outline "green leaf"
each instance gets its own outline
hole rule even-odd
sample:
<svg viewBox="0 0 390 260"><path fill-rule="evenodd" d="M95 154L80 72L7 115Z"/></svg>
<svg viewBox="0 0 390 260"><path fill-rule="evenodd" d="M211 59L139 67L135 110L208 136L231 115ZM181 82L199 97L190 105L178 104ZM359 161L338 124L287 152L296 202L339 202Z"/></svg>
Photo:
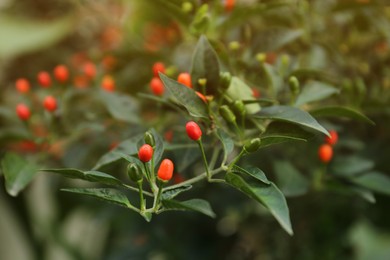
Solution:
<svg viewBox="0 0 390 260"><path fill-rule="evenodd" d="M113 203L126 208L130 208L133 209L133 208L125 194L116 189L100 188L71 188L69 189L61 189L61 191L69 192L74 193L81 194L89 196L98 198L105 201Z"/></svg>
<svg viewBox="0 0 390 260"><path fill-rule="evenodd" d="M163 200L162 203L164 210L178 210L191 211L195 211L204 214L213 218L215 217L215 214L212 209L210 205L207 201L200 199L190 199L192 200L183 201L167 200Z"/></svg>
<svg viewBox="0 0 390 260"><path fill-rule="evenodd" d="M267 185L263 183L259 182L247 182L242 178L238 175L231 172L228 172L225 177L225 179L229 184L242 192L251 198L257 201L266 207L276 219L288 234L293 235L289 213L289 210L287 205L286 200L282 192L278 189L274 183L271 183L271 185Z"/></svg>
<svg viewBox="0 0 390 260"><path fill-rule="evenodd" d="M217 135L221 142L224 150L224 160L226 160L227 156L233 151L234 147L234 141L230 138L228 134L221 129L218 129L217 131Z"/></svg>
<svg viewBox="0 0 390 260"><path fill-rule="evenodd" d="M300 173L290 162L286 161L275 161L273 164L274 169L277 180L278 185L285 196L299 196L307 193L309 186L309 181L304 177Z"/></svg>
<svg viewBox="0 0 390 260"><path fill-rule="evenodd" d="M178 103L185 107L189 114L194 117L207 118L209 117L205 103L197 96L194 90L172 79L161 73L159 73L161 79L165 86L169 91L176 99Z"/></svg>
<svg viewBox="0 0 390 260"><path fill-rule="evenodd" d="M368 159L362 157L356 156L350 156L346 157L336 157L331 165L330 171L334 174L338 176L349 178L361 173L371 170L374 166L374 162Z"/></svg>
<svg viewBox="0 0 390 260"><path fill-rule="evenodd" d="M11 153L7 153L4 157L1 162L1 168L5 178L5 186L7 193L13 196L17 196L19 192L23 190L31 181L35 175L38 171L38 167L30 163L26 160L16 154Z"/></svg>
<svg viewBox="0 0 390 260"><path fill-rule="evenodd" d="M169 200L175 197L181 193L188 190L192 188L192 186L190 185L184 185L186 186L177 187L179 188L170 189L164 190L161 196L162 200Z"/></svg>
<svg viewBox="0 0 390 260"><path fill-rule="evenodd" d="M294 124L289 123L285 122L280 122L276 121L269 124L267 128L265 133L261 137L261 143L260 147L266 147L272 145L286 142L291 141L306 141L314 136L313 134L304 130L300 127Z"/></svg>
<svg viewBox="0 0 390 260"><path fill-rule="evenodd" d="M317 81L310 81L309 83L305 85L302 91L298 97L295 104L296 106L300 106L307 103L324 99L334 94L339 93L339 90L325 83L324 83Z"/></svg>
<svg viewBox="0 0 390 260"><path fill-rule="evenodd" d="M362 175L357 176L350 179L349 180L356 184L361 186L372 190L376 192L381 193L388 195L390 195L390 177L382 173L373 171L373 172L366 173Z"/></svg>
<svg viewBox="0 0 390 260"><path fill-rule="evenodd" d="M139 116L139 108L137 100L129 96L122 93L111 92L103 91L103 90L99 92L101 101L102 101L111 115L116 119L130 123L135 123L135 124L140 122Z"/></svg>
<svg viewBox="0 0 390 260"><path fill-rule="evenodd" d="M266 119L276 120L293 123L314 130L318 131L325 134L325 135L329 135L328 131L323 127L307 112L294 107L286 106L273 106L264 108L258 113L254 115L255 118Z"/></svg>
<svg viewBox="0 0 390 260"><path fill-rule="evenodd" d="M234 165L231 171L234 173L238 173L247 175L252 177L264 183L265 184L271 184L271 183L267 178L265 174L261 169L254 167L248 167L245 169L240 167L236 165Z"/></svg>
<svg viewBox="0 0 390 260"><path fill-rule="evenodd" d="M143 139L143 135L137 135L120 143L115 149L103 155L98 161L93 168L93 170L98 170L102 168L118 161L122 159L122 154L126 154L129 155L133 154L137 154L138 150L137 143L142 137Z"/></svg>
<svg viewBox="0 0 390 260"><path fill-rule="evenodd" d="M232 79L229 87L226 92L228 96L234 100L254 100L252 89L246 84L243 81L236 77L232 77ZM246 105L247 113L252 114L257 112L261 110L259 104L255 103L256 104L248 104Z"/></svg>
<svg viewBox="0 0 390 260"><path fill-rule="evenodd" d="M199 40L195 49L192 59L192 66L191 71L192 85L197 87L198 83L198 79L203 78L207 78L207 86L206 90L208 94L213 94L217 92L217 88L219 85L219 75L220 71L218 57L215 51L210 44L207 39L203 34Z"/></svg>
<svg viewBox="0 0 390 260"><path fill-rule="evenodd" d="M327 107L323 107L316 109L310 111L310 114L317 117L342 117L352 119L359 121L368 123L374 125L376 124L370 119L360 112L351 108L347 107L337 106L329 106Z"/></svg>
<svg viewBox="0 0 390 260"><path fill-rule="evenodd" d="M50 172L59 174L63 176L64 177L71 178L80 179L92 182L97 182L102 184L113 185L121 185L122 183L120 180L108 174L102 172L96 171L83 171L76 169L69 168L66 168L62 169L43 169L42 171Z"/></svg>
<svg viewBox="0 0 390 260"><path fill-rule="evenodd" d="M4 39L0 41L0 57L5 58L32 52L46 48L58 42L74 30L74 23L72 17L69 16L49 21L40 21L4 15L4 11L0 16L0 39Z"/></svg>
<svg viewBox="0 0 390 260"><path fill-rule="evenodd" d="M350 188L352 192L353 192L370 203L376 203L376 200L374 194L369 190L368 190L365 188L357 186L354 186Z"/></svg>
<svg viewBox="0 0 390 260"><path fill-rule="evenodd" d="M266 74L267 79L267 83L271 86L274 92L274 96L282 90L283 84L283 80L281 76L279 74L275 67L269 64L265 63L263 66Z"/></svg>
<svg viewBox="0 0 390 260"><path fill-rule="evenodd" d="M259 32L253 43L253 47L256 52L267 52L276 50L298 39L302 36L304 31L300 29L296 30L287 28L277 27L268 27L265 31Z"/></svg>

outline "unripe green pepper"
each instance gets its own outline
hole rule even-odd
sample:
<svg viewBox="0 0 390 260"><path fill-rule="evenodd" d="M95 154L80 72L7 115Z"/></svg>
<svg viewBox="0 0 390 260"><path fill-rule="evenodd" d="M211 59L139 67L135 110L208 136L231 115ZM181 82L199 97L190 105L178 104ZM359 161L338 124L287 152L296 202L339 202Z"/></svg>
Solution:
<svg viewBox="0 0 390 260"><path fill-rule="evenodd" d="M132 181L137 182L141 181L143 178L142 172L139 168L137 164L133 163L130 163L127 168L127 172L129 177Z"/></svg>
<svg viewBox="0 0 390 260"><path fill-rule="evenodd" d="M148 132L145 132L144 136L144 140L146 144L148 144L153 147L155 146L155 141L154 137L151 132L147 131Z"/></svg>
<svg viewBox="0 0 390 260"><path fill-rule="evenodd" d="M248 153L252 153L258 150L260 146L261 142L261 139L259 138L254 138L244 145L244 150Z"/></svg>
<svg viewBox="0 0 390 260"><path fill-rule="evenodd" d="M232 76L231 75L229 72L221 72L220 75L220 85L222 89L228 89L230 85Z"/></svg>
<svg viewBox="0 0 390 260"><path fill-rule="evenodd" d="M289 85L291 92L295 95L299 94L300 90L300 85L298 80L295 76L291 76L289 79Z"/></svg>
<svg viewBox="0 0 390 260"><path fill-rule="evenodd" d="M245 105L242 100L236 100L233 104L233 108L236 113L237 114L242 116L245 115L246 111Z"/></svg>
<svg viewBox="0 0 390 260"><path fill-rule="evenodd" d="M227 105L224 105L220 107L219 110L220 115L229 123L235 123L236 119L236 116L234 114Z"/></svg>

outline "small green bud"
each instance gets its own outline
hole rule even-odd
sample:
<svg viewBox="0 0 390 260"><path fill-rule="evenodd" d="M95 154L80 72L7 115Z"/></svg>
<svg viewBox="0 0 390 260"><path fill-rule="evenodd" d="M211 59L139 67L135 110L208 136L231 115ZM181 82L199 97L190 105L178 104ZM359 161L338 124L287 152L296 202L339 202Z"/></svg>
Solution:
<svg viewBox="0 0 390 260"><path fill-rule="evenodd" d="M235 123L236 119L236 116L234 114L227 105L224 105L220 107L219 110L220 115L228 122L231 123Z"/></svg>
<svg viewBox="0 0 390 260"><path fill-rule="evenodd" d="M229 72L221 72L220 75L220 85L222 89L228 89L230 85L232 76L231 75Z"/></svg>
<svg viewBox="0 0 390 260"><path fill-rule="evenodd" d="M198 84L201 86L206 86L207 82L207 79L205 78L202 78L198 79Z"/></svg>
<svg viewBox="0 0 390 260"><path fill-rule="evenodd" d="M153 147L155 146L155 141L154 137L151 132L147 131L148 132L145 132L144 136L144 140L146 144L148 144Z"/></svg>
<svg viewBox="0 0 390 260"><path fill-rule="evenodd" d="M286 54L283 54L281 58L281 61L284 66L287 67L290 65L290 56Z"/></svg>
<svg viewBox="0 0 390 260"><path fill-rule="evenodd" d="M245 115L246 111L246 109L245 105L242 100L236 100L233 104L233 109L236 113L237 114L242 116Z"/></svg>
<svg viewBox="0 0 390 260"><path fill-rule="evenodd" d="M252 153L258 150L260 146L261 142L261 139L259 138L254 138L244 145L244 150L248 153Z"/></svg>
<svg viewBox="0 0 390 260"><path fill-rule="evenodd" d="M138 166L138 165L134 163L130 163L127 168L127 173L130 179L131 180L135 182L141 181L143 177L142 172Z"/></svg>
<svg viewBox="0 0 390 260"><path fill-rule="evenodd" d="M264 63L266 61L267 55L264 53L258 53L256 56L256 60L261 63Z"/></svg>
<svg viewBox="0 0 390 260"><path fill-rule="evenodd" d="M237 41L233 41L229 43L229 49L233 51L239 50L241 46L239 42Z"/></svg>
<svg viewBox="0 0 390 260"><path fill-rule="evenodd" d="M183 2L182 5L182 9L184 13L189 13L193 10L193 6L191 2Z"/></svg>
<svg viewBox="0 0 390 260"><path fill-rule="evenodd" d="M289 85L291 92L295 95L299 94L300 90L300 85L298 80L295 76L291 76L289 79Z"/></svg>

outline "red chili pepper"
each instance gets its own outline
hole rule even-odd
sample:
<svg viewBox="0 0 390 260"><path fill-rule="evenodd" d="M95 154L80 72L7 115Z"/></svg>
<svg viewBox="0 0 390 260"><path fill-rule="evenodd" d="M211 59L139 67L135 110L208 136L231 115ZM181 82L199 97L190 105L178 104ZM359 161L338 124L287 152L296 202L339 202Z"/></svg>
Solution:
<svg viewBox="0 0 390 260"><path fill-rule="evenodd" d="M229 12L232 11L235 5L235 0L225 0L224 4L225 10Z"/></svg>
<svg viewBox="0 0 390 260"><path fill-rule="evenodd" d="M37 80L40 85L45 88L47 88L51 86L51 77L49 73L45 71L40 71L42 72L39 72L37 76Z"/></svg>
<svg viewBox="0 0 390 260"><path fill-rule="evenodd" d="M159 76L159 72L164 73L165 73L165 67L164 63L160 62L155 62L152 68L152 69L154 77L158 77Z"/></svg>
<svg viewBox="0 0 390 260"><path fill-rule="evenodd" d="M109 92L113 92L115 89L115 83L114 79L110 76L109 75L105 75L102 80L101 86L102 88L103 89Z"/></svg>
<svg viewBox="0 0 390 260"><path fill-rule="evenodd" d="M174 166L173 162L169 159L164 159L161 163L157 174L158 178L163 181L168 181L172 178L173 174Z"/></svg>
<svg viewBox="0 0 390 260"><path fill-rule="evenodd" d="M330 130L329 133L330 133L330 137L328 136L325 137L325 142L332 146L334 146L338 141L338 135L336 131L334 130Z"/></svg>
<svg viewBox="0 0 390 260"><path fill-rule="evenodd" d="M53 73L56 80L63 83L64 82L66 82L69 78L69 73L68 68L64 65L57 65L54 69Z"/></svg>
<svg viewBox="0 0 390 260"><path fill-rule="evenodd" d="M153 148L148 144L144 144L139 150L138 155L139 159L143 162L145 163L150 161L153 155Z"/></svg>
<svg viewBox="0 0 390 260"><path fill-rule="evenodd" d="M96 74L96 67L94 63L90 62L86 62L83 67L83 71L86 76L91 79L94 78L95 78Z"/></svg>
<svg viewBox="0 0 390 260"><path fill-rule="evenodd" d="M207 103L207 100L205 96L201 93L197 91L195 92L197 96L203 100L203 102Z"/></svg>
<svg viewBox="0 0 390 260"><path fill-rule="evenodd" d="M178 76L178 77L177 81L182 84L190 88L192 88L191 75L188 73L180 73Z"/></svg>
<svg viewBox="0 0 390 260"><path fill-rule="evenodd" d="M189 121L186 125L186 131L189 138L195 141L197 141L201 138L202 134L202 131L197 123L193 121Z"/></svg>
<svg viewBox="0 0 390 260"><path fill-rule="evenodd" d="M57 108L57 103L56 99L52 96L47 96L44 100L43 105L46 110L50 112L52 112L56 110Z"/></svg>
<svg viewBox="0 0 390 260"><path fill-rule="evenodd" d="M151 80L150 85L151 91L157 96L162 96L165 90L164 86L162 82L159 78L155 77Z"/></svg>
<svg viewBox="0 0 390 260"><path fill-rule="evenodd" d="M29 119L31 114L30 111L30 109L24 104L18 104L16 108L16 112L18 116L20 119L25 121Z"/></svg>
<svg viewBox="0 0 390 260"><path fill-rule="evenodd" d="M18 92L23 94L29 92L30 88L30 84L28 80L24 78L20 78L16 80L15 85Z"/></svg>
<svg viewBox="0 0 390 260"><path fill-rule="evenodd" d="M327 144L324 144L319 147L318 152L319 159L324 163L328 163L332 158L333 154L333 149L331 145Z"/></svg>

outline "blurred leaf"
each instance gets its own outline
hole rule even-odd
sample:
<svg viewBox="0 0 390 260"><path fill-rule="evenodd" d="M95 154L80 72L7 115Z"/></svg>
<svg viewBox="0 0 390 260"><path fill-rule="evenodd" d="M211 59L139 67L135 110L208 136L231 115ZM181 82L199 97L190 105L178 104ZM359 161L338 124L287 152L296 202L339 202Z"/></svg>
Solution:
<svg viewBox="0 0 390 260"><path fill-rule="evenodd" d="M255 182L247 182L242 178L239 175L229 172L225 175L225 180L231 185L253 199L257 201L266 207L276 219L288 234L293 235L289 213L289 210L284 196L281 191L277 188L275 184L271 182L271 185L267 185L263 183Z"/></svg>
<svg viewBox="0 0 390 260"><path fill-rule="evenodd" d="M374 166L374 162L365 158L356 156L350 156L346 157L336 157L333 161L331 165L330 171L334 174L338 176L345 177L349 178L360 173L362 173L372 169Z"/></svg>
<svg viewBox="0 0 390 260"><path fill-rule="evenodd" d="M152 1L147 1L147 3L152 3L154 6L154 8L158 8L160 13L165 13L168 17L173 18L185 25L189 24L190 20L190 16L182 11L181 7L177 5L170 1L160 0L150 0Z"/></svg>
<svg viewBox="0 0 390 260"><path fill-rule="evenodd" d="M263 31L258 33L256 38L254 40L253 44L253 48L255 52L265 52L274 51L300 38L303 34L303 30L299 29L293 29L278 27L269 27Z"/></svg>
<svg viewBox="0 0 390 260"><path fill-rule="evenodd" d="M305 85L302 91L298 97L295 104L296 106L300 106L307 103L324 99L334 94L339 93L339 90L325 83L324 83L317 81L310 81L309 83Z"/></svg>
<svg viewBox="0 0 390 260"><path fill-rule="evenodd" d="M366 173L349 179L350 180L354 183L379 193L384 193L382 194L390 195L390 177L382 173L373 171L373 172Z"/></svg>
<svg viewBox="0 0 390 260"><path fill-rule="evenodd" d="M93 170L97 170L102 168L115 162L116 162L122 158L122 154L132 155L133 154L137 154L138 150L137 143L142 137L143 139L143 135L137 135L120 143L115 149L103 155L98 161L93 168Z"/></svg>
<svg viewBox="0 0 390 260"><path fill-rule="evenodd" d="M309 187L309 181L304 177L301 174L290 162L286 161L274 161L273 164L274 170L277 180L278 185L285 196L289 197L304 195L308 191Z"/></svg>
<svg viewBox="0 0 390 260"><path fill-rule="evenodd" d="M164 190L161 196L162 200L169 200L175 197L181 193L185 191L189 190L193 187L190 185L186 185L177 188L171 189L170 190L168 186L166 190Z"/></svg>
<svg viewBox="0 0 390 260"><path fill-rule="evenodd" d="M261 143L260 147L266 147L270 145L282 143L290 141L306 141L315 135L304 130L300 127L296 125L290 123L284 122L280 122L276 121L269 124L267 128L265 133L261 137Z"/></svg>
<svg viewBox="0 0 390 260"><path fill-rule="evenodd" d="M220 73L218 57L215 51L210 44L207 39L203 34L199 40L192 58L192 66L191 71L192 85L197 87L198 83L198 79L202 78L206 78L207 82L206 86L206 90L208 94L213 94L217 92L217 88L219 85L219 73Z"/></svg>
<svg viewBox="0 0 390 260"><path fill-rule="evenodd" d="M215 214L212 209L210 205L207 201L200 199L190 199L192 200L183 201L167 200L163 200L162 203L164 210L178 210L191 211L195 211L204 214L213 218L215 217Z"/></svg>
<svg viewBox="0 0 390 260"><path fill-rule="evenodd" d="M105 91L101 90L99 94L102 101L105 105L110 114L116 119L135 124L140 122L139 116L139 109L137 100L129 96L122 93L110 92Z"/></svg>
<svg viewBox="0 0 390 260"><path fill-rule="evenodd" d="M100 188L87 188L83 189L79 188L73 188L69 189L61 189L61 191L69 192L74 193L81 194L98 198L102 200L110 202L121 206L127 208L133 208L125 194L116 189Z"/></svg>
<svg viewBox="0 0 390 260"><path fill-rule="evenodd" d="M390 242L390 238L389 234L383 231L374 229L370 224L364 221L360 221L353 225L349 233L349 240L350 240L354 250L354 258L357 260L368 260L372 259L379 260L385 260L389 258L390 252L390 248L389 246Z"/></svg>
<svg viewBox="0 0 390 260"><path fill-rule="evenodd" d="M365 188L356 186L354 186L350 188L350 189L359 196L364 199L370 203L375 203L376 201L374 194L369 190Z"/></svg>
<svg viewBox="0 0 390 260"><path fill-rule="evenodd" d="M232 98L234 100L255 100L254 96L253 98L253 93L251 88L241 80L237 77L233 76L229 87L226 92L228 96ZM257 112L261 110L259 104L248 104L247 106L246 104L247 113L252 114Z"/></svg>
<svg viewBox="0 0 390 260"><path fill-rule="evenodd" d="M370 119L360 112L351 108L347 107L335 106L330 106L328 107L324 107L316 109L310 111L310 114L317 117L343 117L353 119L364 122L374 125L376 124Z"/></svg>
<svg viewBox="0 0 390 260"><path fill-rule="evenodd" d="M265 63L263 66L266 74L268 84L272 87L274 96L276 96L279 91L281 91L283 86L283 80L279 73L275 68L275 67L269 64Z"/></svg>
<svg viewBox="0 0 390 260"><path fill-rule="evenodd" d="M5 178L5 186L7 193L13 196L17 196L19 192L23 190L31 181L38 172L38 167L30 163L26 160L16 154L12 153L6 153L1 162L1 167L3 174Z"/></svg>
<svg viewBox="0 0 390 260"><path fill-rule="evenodd" d="M194 90L176 81L171 79L165 75L159 72L160 77L164 84L171 94L175 97L178 102L186 108L190 115L194 117L207 118L209 117L205 103L197 96Z"/></svg>
<svg viewBox="0 0 390 260"><path fill-rule="evenodd" d="M229 154L233 151L234 147L234 141L230 138L228 134L223 131L222 129L218 129L217 131L217 135L221 142L224 149L224 158L226 159Z"/></svg>
<svg viewBox="0 0 390 260"><path fill-rule="evenodd" d="M253 116L256 118L267 119L278 120L292 123L309 128L310 129L318 131L325 134L325 135L329 135L328 131L323 127L307 112L294 107L286 106L272 106L270 107L264 108L258 113Z"/></svg>
<svg viewBox="0 0 390 260"><path fill-rule="evenodd" d="M0 14L0 40L0 57L5 58L36 51L46 48L56 43L72 32L74 30L73 23L74 25L73 18L69 16L57 19L58 20L45 21L29 20L24 18L8 16L9 15Z"/></svg>
<svg viewBox="0 0 390 260"><path fill-rule="evenodd" d="M264 172L260 169L256 167L246 167L245 169L240 167L236 165L234 165L231 170L231 172L236 173L244 174L245 175L250 176L264 183L265 184L271 184L271 183L267 178Z"/></svg>
<svg viewBox="0 0 390 260"><path fill-rule="evenodd" d="M96 171L83 171L76 169L69 168L66 168L62 169L42 169L42 171L50 172L59 174L63 176L64 177L71 178L80 179L92 182L97 182L102 184L113 185L121 185L122 183L120 180L112 176L102 172Z"/></svg>

